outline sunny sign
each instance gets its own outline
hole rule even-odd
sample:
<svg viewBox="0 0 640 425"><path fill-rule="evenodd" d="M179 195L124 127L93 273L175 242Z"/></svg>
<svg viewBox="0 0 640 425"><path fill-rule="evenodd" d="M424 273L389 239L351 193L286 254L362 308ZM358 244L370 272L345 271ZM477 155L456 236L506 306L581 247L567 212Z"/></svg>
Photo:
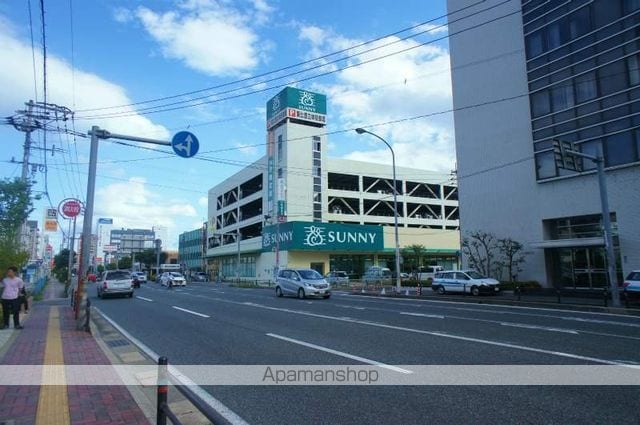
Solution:
<svg viewBox="0 0 640 425"><path fill-rule="evenodd" d="M300 121L309 122L321 125L326 125L327 102L325 95L292 87L287 87L267 102L267 131L287 118L295 119Z"/></svg>
<svg viewBox="0 0 640 425"><path fill-rule="evenodd" d="M309 222L291 222L278 226L268 226L263 230L262 241L262 251L272 251L279 240L280 250L332 251L355 252L376 252L384 249L383 230L381 226L352 225L331 223Z"/></svg>

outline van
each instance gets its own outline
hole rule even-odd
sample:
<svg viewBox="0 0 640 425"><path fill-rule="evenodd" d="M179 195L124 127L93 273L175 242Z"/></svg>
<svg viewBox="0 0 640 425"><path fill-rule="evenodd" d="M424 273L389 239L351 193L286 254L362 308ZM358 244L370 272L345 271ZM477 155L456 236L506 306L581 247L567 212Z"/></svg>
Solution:
<svg viewBox="0 0 640 425"><path fill-rule="evenodd" d="M434 265L432 266L427 266L419 267L417 271L416 271L414 275L417 280L424 282L430 279L434 279L436 273L440 272L444 270L441 266Z"/></svg>
<svg viewBox="0 0 640 425"><path fill-rule="evenodd" d="M379 267L375 266L370 268L363 277L364 284L392 284L392 275L391 270L387 268Z"/></svg>

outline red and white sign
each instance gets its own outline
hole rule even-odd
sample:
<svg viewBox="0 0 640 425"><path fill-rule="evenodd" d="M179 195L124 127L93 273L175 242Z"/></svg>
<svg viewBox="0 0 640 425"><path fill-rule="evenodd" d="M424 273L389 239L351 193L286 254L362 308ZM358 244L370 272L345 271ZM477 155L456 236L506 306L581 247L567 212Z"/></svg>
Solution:
<svg viewBox="0 0 640 425"><path fill-rule="evenodd" d="M82 209L82 205L80 201L76 199L67 199L61 203L59 210L63 217L68 218L72 218L76 217L80 214Z"/></svg>

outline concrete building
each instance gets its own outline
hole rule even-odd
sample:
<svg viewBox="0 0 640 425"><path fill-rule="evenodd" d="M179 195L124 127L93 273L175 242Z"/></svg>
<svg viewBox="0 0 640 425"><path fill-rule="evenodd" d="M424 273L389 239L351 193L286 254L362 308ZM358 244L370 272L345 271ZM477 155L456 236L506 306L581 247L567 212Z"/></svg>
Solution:
<svg viewBox="0 0 640 425"><path fill-rule="evenodd" d="M38 227L38 220L27 220L23 226L21 234L22 238L22 246L25 251L29 253L29 262L36 262L43 257L41 257L39 251L39 245L40 233Z"/></svg>
<svg viewBox="0 0 640 425"><path fill-rule="evenodd" d="M553 139L575 143L576 150L595 155L602 148L604 155L619 279L631 270L640 268L640 44L638 37L640 0L575 0L569 1L513 0L501 5L499 0L489 0L460 12L454 12L477 2L473 0L448 0L452 21L449 25L458 173L460 196L462 233L481 230L522 241L531 253L519 278L523 280L536 280L547 286L578 288L600 288L608 284L597 176L592 161L583 160L583 173L556 168L552 146ZM487 8L486 12L462 20L456 19Z"/></svg>
<svg viewBox="0 0 640 425"><path fill-rule="evenodd" d="M140 252L146 249L154 248L155 234L153 230L145 229L115 229L110 231L110 241L109 245L117 247L117 251L116 255L120 258L133 255L132 253Z"/></svg>
<svg viewBox="0 0 640 425"><path fill-rule="evenodd" d="M324 273L334 270L343 270L358 276L375 264L394 269L394 219L392 170L390 166L327 157L326 114L326 96L292 88L286 88L267 103L267 155L209 190L207 245L206 255L209 269L212 273L221 272L224 276L270 280L278 267L309 267ZM458 264L459 245L457 188L449 182L448 176L416 169L398 168L400 245L422 244L426 247L430 262L453 268Z"/></svg>
<svg viewBox="0 0 640 425"><path fill-rule="evenodd" d="M97 236L98 238L97 243L96 264L104 264L108 262L108 257L110 254L110 250L104 247L109 247L110 243L111 231L113 227L113 218L98 218L97 223Z"/></svg>
<svg viewBox="0 0 640 425"><path fill-rule="evenodd" d="M186 272L206 271L205 270L203 258L204 258L205 236L205 228L203 227L197 229L179 234L178 262Z"/></svg>

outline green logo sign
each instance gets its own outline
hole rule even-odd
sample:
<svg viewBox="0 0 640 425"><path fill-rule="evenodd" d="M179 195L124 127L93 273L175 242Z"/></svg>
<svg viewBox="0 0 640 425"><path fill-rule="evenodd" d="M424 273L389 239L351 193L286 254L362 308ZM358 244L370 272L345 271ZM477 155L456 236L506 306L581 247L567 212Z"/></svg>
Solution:
<svg viewBox="0 0 640 425"><path fill-rule="evenodd" d="M290 87L286 87L267 103L267 122L269 127L288 117L288 109L292 108L296 110L296 114L289 113L290 117L294 117L298 119L323 123L326 112L326 96L322 94Z"/></svg>
<svg viewBox="0 0 640 425"><path fill-rule="evenodd" d="M268 226L263 229L262 242L263 251L271 251L279 241L280 250L300 250L349 251L372 252L384 250L383 231L381 226L352 225L329 223L301 222L288 222L279 226Z"/></svg>

